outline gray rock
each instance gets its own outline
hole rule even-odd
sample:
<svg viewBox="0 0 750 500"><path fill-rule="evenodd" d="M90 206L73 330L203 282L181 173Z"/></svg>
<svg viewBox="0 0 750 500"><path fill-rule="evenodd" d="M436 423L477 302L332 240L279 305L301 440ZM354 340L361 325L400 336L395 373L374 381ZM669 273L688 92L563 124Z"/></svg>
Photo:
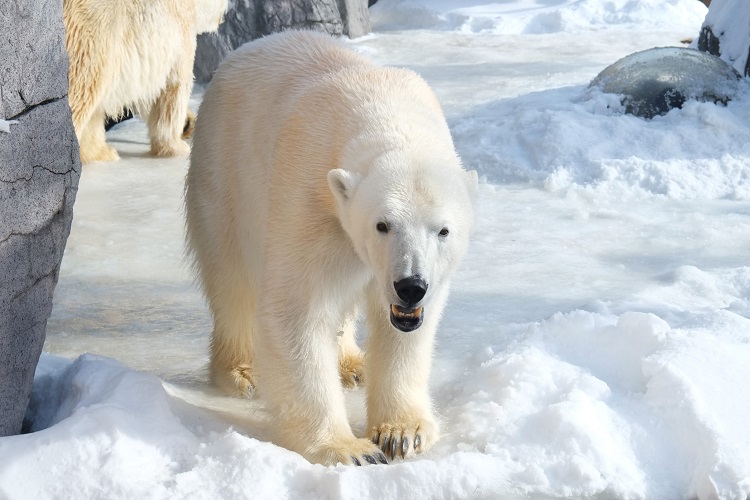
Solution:
<svg viewBox="0 0 750 500"><path fill-rule="evenodd" d="M65 51L61 1L56 0L36 0L32 2L8 1L0 2L0 110L0 119L15 121L8 132L0 132L0 436L19 433L27 406L35 369L44 341L46 323L52 308L52 295L58 278L61 259L72 221L72 211L80 174L78 146L67 100L68 76L68 59Z"/></svg>
<svg viewBox="0 0 750 500"><path fill-rule="evenodd" d="M370 31L369 13L367 9L367 0L230 0L224 22L216 33L199 34L194 67L194 72L197 83L203 84L209 81L219 64L228 53L243 44L259 37L288 29L308 29L327 32L333 35L346 35L352 38L364 35Z"/></svg>
<svg viewBox="0 0 750 500"><path fill-rule="evenodd" d="M685 101L689 99L726 104L737 92L740 75L726 62L715 56L692 49L672 47L649 49L631 54L619 60L606 68L591 82L590 86L600 88L603 92L622 95L626 113L646 118L662 115L675 108L681 108Z"/></svg>
<svg viewBox="0 0 750 500"><path fill-rule="evenodd" d="M750 10L748 6L748 0L714 0L709 4L709 9L697 40L693 42L693 47L719 57L731 65L741 74L746 77L750 75Z"/></svg>
<svg viewBox="0 0 750 500"><path fill-rule="evenodd" d="M351 38L357 38L365 35L371 32L371 26L368 8L369 4L363 0L339 0L339 8L344 26L344 34Z"/></svg>

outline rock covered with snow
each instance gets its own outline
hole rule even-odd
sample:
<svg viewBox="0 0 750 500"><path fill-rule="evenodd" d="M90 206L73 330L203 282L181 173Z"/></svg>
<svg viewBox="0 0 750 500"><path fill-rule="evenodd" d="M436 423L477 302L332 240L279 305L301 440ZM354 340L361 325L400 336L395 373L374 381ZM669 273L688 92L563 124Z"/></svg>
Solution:
<svg viewBox="0 0 750 500"><path fill-rule="evenodd" d="M600 88L603 92L623 95L623 104L627 113L647 118L665 114L672 109L681 107L687 99L727 103L737 91L740 75L728 64L718 57L695 50L675 47L662 47L636 52L621 59L606 68L592 81L591 86Z"/></svg>
<svg viewBox="0 0 750 500"><path fill-rule="evenodd" d="M230 0L228 10L217 34L207 33L199 36L194 67L194 74L198 83L207 83L223 58L234 49L247 42L259 37L288 29L310 29L327 32L334 35L346 35L353 39L370 32L370 24L367 0L306 0L295 2L287 0Z"/></svg>
<svg viewBox="0 0 750 500"><path fill-rule="evenodd" d="M744 76L750 76L750 9L747 4L747 0L713 0L700 31L699 38L693 42L693 47L720 57L731 65Z"/></svg>
<svg viewBox="0 0 750 500"><path fill-rule="evenodd" d="M0 80L0 167L0 436L18 433L28 403L34 372L44 341L46 323L52 308L52 296L72 218L72 210L80 173L78 146L67 100L68 76L68 59L65 50L61 3L53 0L30 2L2 2L0 8Z"/></svg>

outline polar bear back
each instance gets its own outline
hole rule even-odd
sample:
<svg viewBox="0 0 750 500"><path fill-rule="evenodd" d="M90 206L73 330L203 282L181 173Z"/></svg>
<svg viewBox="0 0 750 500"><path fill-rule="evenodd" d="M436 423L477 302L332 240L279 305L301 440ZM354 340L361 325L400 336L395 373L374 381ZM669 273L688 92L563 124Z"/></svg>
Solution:
<svg viewBox="0 0 750 500"><path fill-rule="evenodd" d="M206 218L199 223L206 226L231 224L235 234L242 234L243 259L253 268L261 265L268 224L299 232L298 222L302 217L309 227L327 227L319 233L346 239L338 221L334 200L327 183L327 174L332 169L342 167L366 175L374 158L390 150L414 151L415 156L438 155L452 160L444 162L446 168L461 169L449 131L437 99L428 86L416 73L404 69L380 67L326 34L293 31L276 34L248 43L231 54L217 71L204 97L197 120L188 185L212 196L203 196L216 204L209 210L196 211Z"/></svg>
<svg viewBox="0 0 750 500"><path fill-rule="evenodd" d="M384 148L393 147L393 141L414 141L427 131L428 149L444 149L443 153L453 155L453 143L438 101L429 87L416 73L404 69L380 67L328 35L314 32L290 31L269 36L246 44L228 56L215 75L204 99L197 128L212 128L211 140L196 133L197 150L228 168L251 168L256 193L268 193L263 187L271 170L282 168L296 173L318 167L318 181L324 183L327 170L341 166L346 149L355 148L354 154L362 154L362 150L356 150L357 134L366 135L363 140L381 142ZM307 140L306 152L303 164L278 162L278 156L285 142ZM369 162L358 162L365 169Z"/></svg>

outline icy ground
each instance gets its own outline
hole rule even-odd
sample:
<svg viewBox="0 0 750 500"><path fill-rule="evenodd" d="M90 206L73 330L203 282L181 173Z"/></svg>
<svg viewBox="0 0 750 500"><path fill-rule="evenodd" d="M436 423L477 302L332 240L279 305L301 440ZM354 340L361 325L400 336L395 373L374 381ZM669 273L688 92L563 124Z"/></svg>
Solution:
<svg viewBox="0 0 750 500"><path fill-rule="evenodd" d="M694 102L649 121L623 114L618 98L585 89L600 70L627 54L650 47L675 45L697 34L706 10L697 0L515 0L486 5L464 0L409 2L380 0L372 10L375 33L350 44L383 64L411 67L427 79L442 101L463 162L481 173L477 226L470 251L456 277L438 339L431 385L445 435L430 452L414 460L381 466L324 468L265 441L268 418L260 404L217 396L207 386L205 368L211 319L184 263L181 199L187 161L150 159L144 125L138 120L122 123L107 135L123 157L120 162L85 166L45 347L36 378L31 412L35 433L0 439L0 498L553 498L746 499L750 491L750 105L748 84L728 106ZM348 393L354 429L363 425L362 393Z"/></svg>

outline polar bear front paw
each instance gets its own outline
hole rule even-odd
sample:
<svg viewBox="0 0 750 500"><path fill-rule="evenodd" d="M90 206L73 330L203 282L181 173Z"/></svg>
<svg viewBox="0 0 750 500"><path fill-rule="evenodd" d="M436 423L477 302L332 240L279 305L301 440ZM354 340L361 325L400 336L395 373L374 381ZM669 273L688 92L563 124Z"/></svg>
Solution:
<svg viewBox="0 0 750 500"><path fill-rule="evenodd" d="M426 451L438 438L438 432L437 427L433 421L425 419L418 419L409 423L386 423L371 428L370 439L392 460L398 457L403 458L408 458Z"/></svg>
<svg viewBox="0 0 750 500"><path fill-rule="evenodd" d="M315 462L327 465L334 465L339 464L350 465L387 464L386 456L370 440L357 438L353 438L340 441L331 445L322 446L317 450L311 453L311 462Z"/></svg>

